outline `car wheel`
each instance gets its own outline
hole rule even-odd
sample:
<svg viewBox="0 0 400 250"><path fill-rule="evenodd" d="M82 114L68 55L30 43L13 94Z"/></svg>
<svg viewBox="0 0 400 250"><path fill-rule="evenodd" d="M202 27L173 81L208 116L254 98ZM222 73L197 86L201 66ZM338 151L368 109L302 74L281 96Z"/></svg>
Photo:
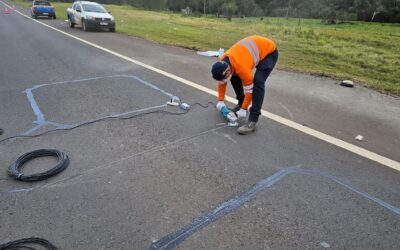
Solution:
<svg viewBox="0 0 400 250"><path fill-rule="evenodd" d="M75 26L75 25L72 21L70 17L68 17L68 23L70 28L74 28Z"/></svg>
<svg viewBox="0 0 400 250"><path fill-rule="evenodd" d="M88 31L87 24L86 26L86 22L83 18L82 23L82 28L85 32Z"/></svg>
<svg viewBox="0 0 400 250"><path fill-rule="evenodd" d="M54 14L53 19L56 19L56 15L55 16Z"/></svg>
<svg viewBox="0 0 400 250"><path fill-rule="evenodd" d="M115 28L109 28L110 33L111 32L115 32Z"/></svg>

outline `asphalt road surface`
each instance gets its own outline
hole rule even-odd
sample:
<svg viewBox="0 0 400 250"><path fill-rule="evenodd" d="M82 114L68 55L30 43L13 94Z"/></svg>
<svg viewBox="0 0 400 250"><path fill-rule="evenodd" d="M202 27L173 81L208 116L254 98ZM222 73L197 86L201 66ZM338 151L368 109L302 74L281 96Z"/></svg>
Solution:
<svg viewBox="0 0 400 250"><path fill-rule="evenodd" d="M33 236L47 239L61 249L347 249L400 249L400 231L400 103L398 99L380 94L358 85L351 89L339 86L335 80L275 70L268 81L264 109L281 117L345 142L342 147L273 119L261 117L257 132L247 136L239 136L234 128L230 128L214 108L194 105L188 113L178 115L156 112L125 120L111 119L69 130L52 132L39 137L8 140L0 143L0 243ZM0 15L0 126L5 132L0 138L24 134L32 135L57 128L63 128L95 119L119 114L134 115L161 110L176 113L185 112L178 108L165 105L173 94L189 104L215 102L215 97L207 92L216 88L209 69L216 58L198 57L194 51L155 44L144 40L108 32L84 32L80 28L70 29L63 20L39 20L54 30L16 12ZM22 154L39 148L57 148L67 153L71 160L70 166L63 172L45 181L34 183L17 182L8 177L6 168ZM56 161L51 158L41 158L28 163L24 171L30 173L45 170ZM352 150L354 144L375 157L364 157L360 150ZM203 91L193 87L192 82L204 87ZM357 135L365 136L363 141L354 140Z"/></svg>

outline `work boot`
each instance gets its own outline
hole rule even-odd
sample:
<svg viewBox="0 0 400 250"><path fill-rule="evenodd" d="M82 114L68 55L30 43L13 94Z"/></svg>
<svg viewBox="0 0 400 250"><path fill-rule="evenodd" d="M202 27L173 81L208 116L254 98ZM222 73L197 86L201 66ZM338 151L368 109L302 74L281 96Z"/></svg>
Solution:
<svg viewBox="0 0 400 250"><path fill-rule="evenodd" d="M237 133L240 134L244 135L249 134L255 130L257 125L257 122L253 122L249 121L248 123L242 126L237 129Z"/></svg>

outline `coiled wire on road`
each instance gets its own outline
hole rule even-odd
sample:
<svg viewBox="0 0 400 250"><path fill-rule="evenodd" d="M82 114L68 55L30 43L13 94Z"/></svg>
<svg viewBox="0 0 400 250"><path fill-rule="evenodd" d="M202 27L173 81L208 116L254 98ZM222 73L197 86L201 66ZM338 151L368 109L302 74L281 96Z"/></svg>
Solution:
<svg viewBox="0 0 400 250"><path fill-rule="evenodd" d="M33 250L38 249L31 246L34 245L38 245L43 247L39 249L53 250L57 250L57 247L55 246L47 240L39 238L33 237L31 238L25 238L18 240L2 244L0 244L0 250L24 250L28 249L29 250Z"/></svg>
<svg viewBox="0 0 400 250"><path fill-rule="evenodd" d="M26 153L18 158L13 164L9 166L8 171L9 175L17 180L22 181L30 182L39 181L46 179L59 173L68 167L70 161L68 157L64 152L54 149L40 149ZM57 164L52 168L44 172L28 175L23 174L21 171L22 166L27 162L35 158L42 157L45 156L53 156L58 158Z"/></svg>

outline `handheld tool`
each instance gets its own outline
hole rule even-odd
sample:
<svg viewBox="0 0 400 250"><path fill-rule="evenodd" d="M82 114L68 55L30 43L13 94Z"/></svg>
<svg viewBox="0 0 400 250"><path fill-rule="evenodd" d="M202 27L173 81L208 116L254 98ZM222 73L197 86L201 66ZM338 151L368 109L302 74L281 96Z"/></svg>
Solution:
<svg viewBox="0 0 400 250"><path fill-rule="evenodd" d="M224 118L228 120L228 126L233 127L239 126L238 125L237 118L234 112L227 108L228 107L223 107L220 111Z"/></svg>

